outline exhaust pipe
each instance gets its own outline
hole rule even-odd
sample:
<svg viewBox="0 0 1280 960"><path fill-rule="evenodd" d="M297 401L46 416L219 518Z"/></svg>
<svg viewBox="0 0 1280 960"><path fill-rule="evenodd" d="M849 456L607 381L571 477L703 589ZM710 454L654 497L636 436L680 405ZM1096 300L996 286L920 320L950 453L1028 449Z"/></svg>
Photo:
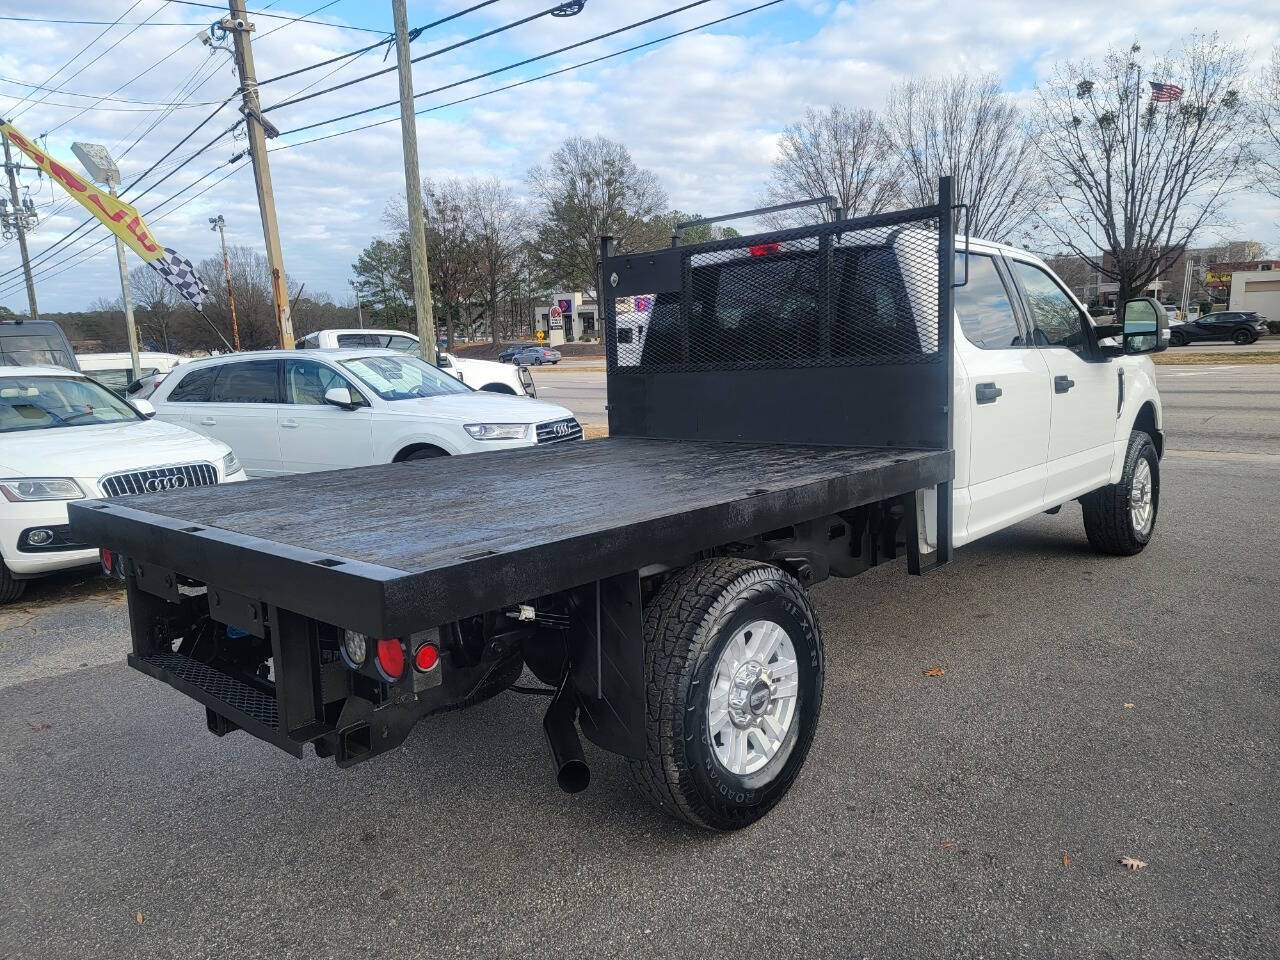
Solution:
<svg viewBox="0 0 1280 960"><path fill-rule="evenodd" d="M551 750L551 756L558 786L567 793L577 793L586 789L590 781L590 774L575 727L576 707L568 698L557 697L550 705L544 717L544 731Z"/></svg>

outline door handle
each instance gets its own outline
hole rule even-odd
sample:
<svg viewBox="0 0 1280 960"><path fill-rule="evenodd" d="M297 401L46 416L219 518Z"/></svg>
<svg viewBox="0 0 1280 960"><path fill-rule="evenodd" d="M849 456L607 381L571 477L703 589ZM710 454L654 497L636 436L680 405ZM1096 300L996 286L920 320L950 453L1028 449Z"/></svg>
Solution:
<svg viewBox="0 0 1280 960"><path fill-rule="evenodd" d="M290 419L280 421L280 426L285 429L294 429L298 428L299 424L296 420Z"/></svg>
<svg viewBox="0 0 1280 960"><path fill-rule="evenodd" d="M995 383L990 382L986 383L980 383L976 385L975 394L977 404L983 404L994 403L1002 395L1003 391Z"/></svg>
<svg viewBox="0 0 1280 960"><path fill-rule="evenodd" d="M210 426L216 425L217 420L212 417L205 417L200 421L201 425Z"/></svg>
<svg viewBox="0 0 1280 960"><path fill-rule="evenodd" d="M1060 394L1068 392L1076 383L1066 375L1058 375L1054 377L1054 387L1055 393Z"/></svg>

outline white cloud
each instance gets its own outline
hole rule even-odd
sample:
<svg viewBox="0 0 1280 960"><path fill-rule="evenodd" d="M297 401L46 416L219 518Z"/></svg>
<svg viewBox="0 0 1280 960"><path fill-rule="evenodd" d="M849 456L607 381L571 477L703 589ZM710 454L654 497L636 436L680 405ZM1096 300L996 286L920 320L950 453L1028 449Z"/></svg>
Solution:
<svg viewBox="0 0 1280 960"><path fill-rule="evenodd" d="M1258 54L1280 40L1280 22L1245 0L1164 0L1034 5L1016 0L975 0L965 3L918 0L796 0L618 59L417 118L422 172L432 177L495 175L523 190L523 174L567 136L601 134L627 143L638 163L655 170L677 208L706 214L750 207L758 199L773 156L777 131L809 107L839 101L879 107L890 84L908 76L968 70L997 71L1011 89L1025 90L1058 59L1098 55L1110 44L1138 38L1150 49L1166 48L1193 30L1211 27ZM388 199L404 190L399 124L394 122L353 135L271 154L288 278L341 299L346 296L349 265L371 236L385 231L381 218ZM427 90L672 8L676 0L591 0L578 18L543 20L421 63L415 70L416 89ZM228 221L228 241L262 247L253 178L246 169L155 225L160 239L198 261L217 252L206 218L220 212ZM107 55L65 82L70 91L105 93L195 36L205 11L146 0L125 19L190 20L189 27L141 28ZM374 36L298 22L267 36L281 22L260 18L254 52L262 80L370 42ZM0 60L0 77L42 81L102 28L8 23ZM678 30L752 5L752 0L715 0L650 27L422 100L422 105L444 102ZM236 89L226 56L191 41L154 71L114 95L123 98L163 101L187 74L203 64L210 77L192 99L221 100ZM38 281L41 304L46 310L75 309L119 293L111 247L104 243L82 267ZM396 98L393 73L269 114L283 131ZM68 162L72 139L127 145L152 114L94 110L49 134L49 149ZM547 0L509 0L425 34L413 46L418 55L544 7ZM138 175L213 108L178 110L121 162L126 179ZM263 87L263 103L274 104L319 79L314 90L390 65L379 49L321 80L332 66ZM1280 208L1253 196L1232 201L1233 232L1280 247ZM227 138L139 203L143 209L223 162L245 145ZM29 15L103 20L102 4L93 0L59 0ZM50 129L76 111L40 106L20 116L17 126L32 136ZM36 252L83 219L73 204L65 213L45 220L30 242ZM356 24L387 26L386 5L346 2L332 9ZM184 156L237 118L233 104L174 155ZM0 303L25 310L19 272L0 277ZM410 4L410 21L419 24L461 6L442 2ZM7 116L23 88L0 82L0 112ZM0 272L17 266L16 243L0 247ZM395 108L336 124L340 128L396 115ZM53 206L47 180L38 190L46 214ZM79 68L109 45L104 39L76 63ZM289 143L328 131L323 128L282 138ZM50 101L91 103L55 92Z"/></svg>

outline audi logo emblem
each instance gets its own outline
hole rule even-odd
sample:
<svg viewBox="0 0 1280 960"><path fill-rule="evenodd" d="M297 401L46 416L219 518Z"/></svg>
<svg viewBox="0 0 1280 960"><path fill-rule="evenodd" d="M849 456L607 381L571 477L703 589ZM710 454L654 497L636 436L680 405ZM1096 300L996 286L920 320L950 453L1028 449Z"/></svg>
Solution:
<svg viewBox="0 0 1280 960"><path fill-rule="evenodd" d="M148 478L143 485L146 492L155 492L183 488L189 485L186 477L181 475Z"/></svg>
<svg viewBox="0 0 1280 960"><path fill-rule="evenodd" d="M567 436L571 433L571 426L566 422L559 422L553 425L553 432L555 435L560 437Z"/></svg>

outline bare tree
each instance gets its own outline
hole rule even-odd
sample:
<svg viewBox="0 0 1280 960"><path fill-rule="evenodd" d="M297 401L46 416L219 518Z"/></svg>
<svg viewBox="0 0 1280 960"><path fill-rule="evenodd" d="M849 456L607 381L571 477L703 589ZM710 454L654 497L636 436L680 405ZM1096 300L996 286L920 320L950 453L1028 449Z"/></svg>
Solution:
<svg viewBox="0 0 1280 960"><path fill-rule="evenodd" d="M823 111L808 109L803 119L788 125L778 137L778 155L773 164L770 181L765 192L765 204L772 205L832 195L848 217L877 213L890 208L900 199L900 168L882 123L874 111L849 108L836 104ZM821 212L811 209L788 211L765 218L777 228L813 223L816 216L830 217L825 207Z"/></svg>
<svg viewBox="0 0 1280 960"><path fill-rule="evenodd" d="M171 338L173 325L178 318L177 311L182 301L176 289L160 274L145 263L129 272L129 279L133 300L139 314L137 321L143 337L159 342L164 352L172 352Z"/></svg>
<svg viewBox="0 0 1280 960"><path fill-rule="evenodd" d="M1253 98L1253 111L1257 127L1257 141L1254 151L1253 163L1258 185L1272 196L1280 199L1280 43L1272 51L1269 65L1264 70L1257 83Z"/></svg>
<svg viewBox="0 0 1280 960"><path fill-rule="evenodd" d="M528 224L526 213L509 188L495 178L470 180L466 192L466 207L470 217L477 279L477 289L488 323L491 342L497 343L499 339L499 315L502 303L516 292L520 278L520 255Z"/></svg>
<svg viewBox="0 0 1280 960"><path fill-rule="evenodd" d="M1100 62L1063 63L1037 90L1036 139L1053 200L1038 218L1055 240L1118 285L1120 302L1144 289L1171 259L1180 256L1195 233L1212 223L1246 156L1247 125L1241 122L1244 105L1238 90L1244 71L1244 54L1213 36L1196 35L1170 56L1143 63L1138 43L1123 52L1113 50Z"/></svg>
<svg viewBox="0 0 1280 960"><path fill-rule="evenodd" d="M546 165L534 166L527 176L537 205L537 252L549 275L566 289L595 291L600 235L614 235L619 250L633 250L664 243L656 222L657 215L666 210L667 198L654 173L636 166L625 145L603 138L571 138L553 153Z"/></svg>
<svg viewBox="0 0 1280 960"><path fill-rule="evenodd" d="M955 201L967 204L970 229L973 235L995 240L1010 240L1023 230L1040 199L1040 181L1034 170L1034 149L1012 97L1002 91L998 76L992 74L974 77L959 75L941 79L911 80L891 88L884 124L903 175L904 200L920 207L936 203L939 177L952 176Z"/></svg>
<svg viewBox="0 0 1280 960"><path fill-rule="evenodd" d="M232 246L227 249L242 346L247 350L279 347L279 334L276 322L270 270L265 255L248 246ZM226 291L223 262L220 256L202 260L196 269L210 290L205 300L204 313L224 337L230 338L230 314Z"/></svg>

